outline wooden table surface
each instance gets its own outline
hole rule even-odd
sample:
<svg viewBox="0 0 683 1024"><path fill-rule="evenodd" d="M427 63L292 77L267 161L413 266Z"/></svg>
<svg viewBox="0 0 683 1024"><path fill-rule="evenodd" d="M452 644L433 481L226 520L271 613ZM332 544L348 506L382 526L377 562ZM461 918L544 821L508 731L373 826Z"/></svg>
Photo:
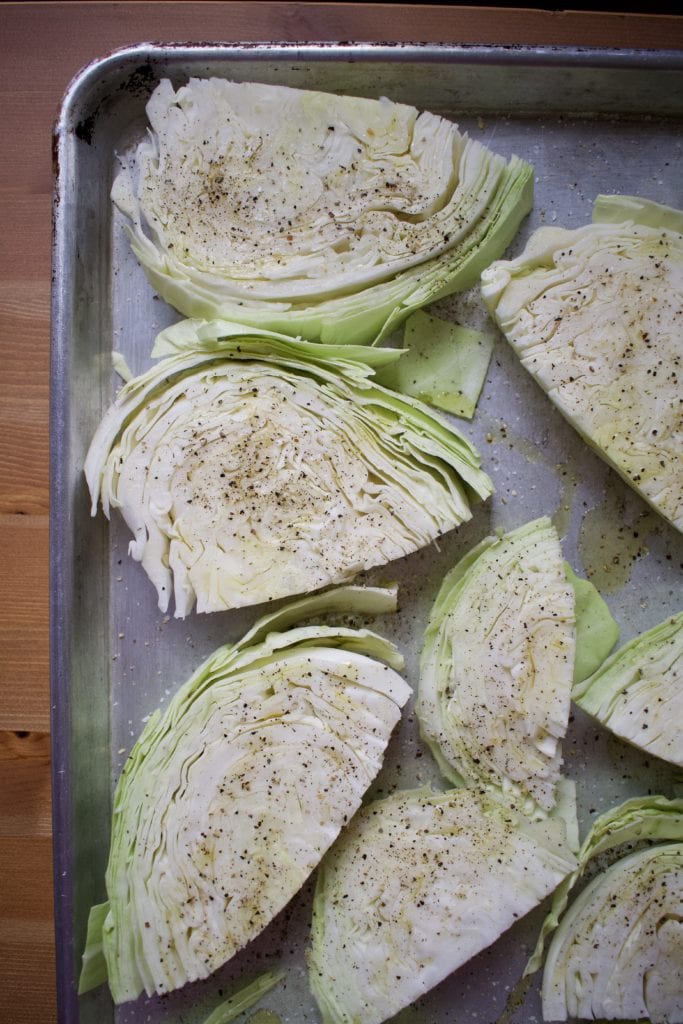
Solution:
<svg viewBox="0 0 683 1024"><path fill-rule="evenodd" d="M141 41L328 41L343 40L554 44L683 49L683 22L672 16L597 14L448 6L326 3L169 3L53 2L0 4L0 106L5 126L0 174L0 341L2 360L0 399L0 933L0 1018L7 1023L46 1024L56 1019L51 870L49 645L48 640L48 535L49 483L48 447L51 195L50 130L66 85L83 65L119 46Z"/></svg>

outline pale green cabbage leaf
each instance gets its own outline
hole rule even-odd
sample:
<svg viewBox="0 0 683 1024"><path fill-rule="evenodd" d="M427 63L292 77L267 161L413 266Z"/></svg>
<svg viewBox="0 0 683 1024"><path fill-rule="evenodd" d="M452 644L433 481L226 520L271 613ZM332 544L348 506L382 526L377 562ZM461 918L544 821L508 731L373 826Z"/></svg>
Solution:
<svg viewBox="0 0 683 1024"><path fill-rule="evenodd" d="M416 311L406 320L401 359L377 370L377 378L382 384L402 393L415 397L447 412L469 419L473 417L485 379L494 343L491 335L437 317L422 311Z"/></svg>
<svg viewBox="0 0 683 1024"><path fill-rule="evenodd" d="M576 622L576 650L573 677L574 687L600 667L618 640L619 628L611 613L607 604L593 583L575 574L570 564L565 561L565 570L568 581L574 589Z"/></svg>
<svg viewBox="0 0 683 1024"><path fill-rule="evenodd" d="M281 969L267 971L260 975L221 1003L215 1009L202 1024L229 1024L244 1012L252 1007L265 995L283 980L285 976L285 971Z"/></svg>
<svg viewBox="0 0 683 1024"><path fill-rule="evenodd" d="M168 80L161 81L146 107L150 125L148 136L124 157L111 194L126 217L133 250L159 294L185 315L207 319L222 318L327 343L368 343L384 338L416 308L477 283L482 269L504 252L532 205L533 169L517 157L505 160L443 118L403 104L264 84L193 78L176 91Z"/></svg>

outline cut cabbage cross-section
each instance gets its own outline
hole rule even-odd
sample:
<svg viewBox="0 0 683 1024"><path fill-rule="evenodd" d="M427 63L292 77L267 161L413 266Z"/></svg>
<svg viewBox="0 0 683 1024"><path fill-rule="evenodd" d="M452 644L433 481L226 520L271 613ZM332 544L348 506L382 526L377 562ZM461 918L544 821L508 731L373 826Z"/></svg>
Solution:
<svg viewBox="0 0 683 1024"><path fill-rule="evenodd" d="M322 863L315 892L308 976L325 1024L379 1024L422 995L487 946L550 893L576 864L562 816L533 821L494 797L469 788L439 794L426 789L398 793L363 808Z"/></svg>
<svg viewBox="0 0 683 1024"><path fill-rule="evenodd" d="M543 979L543 1016L546 1021L564 1021L570 1019L648 1020L656 1024L681 1024L683 1020L683 843L673 843L639 851L619 860L592 881L564 914L548 950Z"/></svg>
<svg viewBox="0 0 683 1024"><path fill-rule="evenodd" d="M92 909L81 987L83 992L107 978L115 1003L135 999L142 991L164 993L209 975L258 934L298 891L329 846L358 808L365 791L380 769L388 740L411 690L395 670L403 660L391 643L365 629L315 624L289 628L292 623L328 612L360 613L394 610L396 592L379 589L347 588L300 600L259 621L239 644L223 647L208 658L177 693L164 713L154 713L127 760L115 794L110 853L106 877L107 902Z"/></svg>
<svg viewBox="0 0 683 1024"><path fill-rule="evenodd" d="M416 400L401 397L372 383L369 364L380 365L394 354L363 348L363 361L352 354L359 350L318 346L261 332L248 333L227 323L195 329L185 323L175 335L194 334L195 349L165 359L123 388L93 438L85 467L95 514L100 497L106 514L118 506L134 535L130 550L154 583L162 611L174 592L176 616L183 617L196 604L202 613L268 601L347 580L362 570L408 555L471 517L470 501L487 497L492 488L473 448L457 431Z"/></svg>
<svg viewBox="0 0 683 1024"><path fill-rule="evenodd" d="M604 813L595 820L580 847L577 869L561 882L554 894L550 910L543 923L535 949L525 969L525 976L534 973L543 963L544 949L548 939L555 931L567 906L569 895L592 861L599 856L603 859L621 846L633 850L634 844L640 844L667 841L683 841L683 800L670 800L660 795L632 798Z"/></svg>
<svg viewBox="0 0 683 1024"><path fill-rule="evenodd" d="M421 731L450 782L475 786L486 785L517 794L519 801L548 810L554 806L561 765L561 741L567 729L574 664L575 642L574 591L567 579L558 537L549 519L540 518L506 535L489 537L472 550L446 576L431 612L422 655L417 710Z"/></svg>
<svg viewBox="0 0 683 1024"><path fill-rule="evenodd" d="M596 201L592 224L573 230L545 226L535 233L518 259L495 263L482 273L482 297L525 367L580 434L637 492L678 529L683 531L683 473L680 466L683 443L683 400L681 390L681 366L683 355L683 212L629 196L600 196Z"/></svg>
<svg viewBox="0 0 683 1024"><path fill-rule="evenodd" d="M176 91L168 80L161 81L147 105L151 132L125 159L111 194L118 207L128 216L133 249L159 294L186 315L207 318L220 317L325 342L364 344L388 333L416 308L453 291L475 285L484 266L501 255L532 205L533 173L530 166L515 156L508 162L441 117L398 103L262 84L194 78Z"/></svg>
<svg viewBox="0 0 683 1024"><path fill-rule="evenodd" d="M574 687L573 698L576 703L614 733L641 749L683 768L683 611L635 637L614 653L593 675Z"/></svg>

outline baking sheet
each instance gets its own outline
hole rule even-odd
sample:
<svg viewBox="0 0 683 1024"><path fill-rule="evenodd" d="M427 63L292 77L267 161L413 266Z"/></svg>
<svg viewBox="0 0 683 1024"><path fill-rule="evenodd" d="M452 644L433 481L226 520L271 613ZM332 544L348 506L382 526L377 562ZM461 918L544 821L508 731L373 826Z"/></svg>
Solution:
<svg viewBox="0 0 683 1024"><path fill-rule="evenodd" d="M258 1024L297 1024L320 1019L308 989L304 961L313 879L257 940L209 979L166 996L113 1007L106 986L78 1000L76 986L89 906L103 899L112 792L126 755L151 711L165 703L205 655L221 644L240 637L263 608L174 620L158 612L153 587L127 553L129 534L120 520L91 519L82 466L88 443L119 383L111 368L111 350L121 350L135 374L147 368L154 333L180 317L155 296L131 253L108 196L119 153L145 131L144 104L159 79L210 74L372 96L384 95L450 116L472 135L506 157L515 152L535 165L535 207L508 253L515 254L541 222L577 227L590 219L593 198L602 191L637 194L682 207L683 61L680 54L483 47L353 46L159 47L146 45L115 54L80 74L65 98L55 137L56 161L52 393L52 639L55 884L60 1021L198 1023L241 982L270 966L285 966L287 980L261 1002L273 1013ZM370 582L399 581L401 612L375 620L372 626L395 641L407 658L405 677L417 687L417 658L429 609L444 574L472 545L495 529L510 529L544 513L553 516L572 566L595 581L620 625L620 643L679 609L683 539L581 442L499 338L475 420L457 423L477 446L497 489L493 499L476 509L473 521L429 549L366 575ZM536 938L541 908L396 1019L403 1024L491 1024L501 1015ZM674 793L675 775L664 763L638 754L575 712L564 748L566 771L577 783L582 835L594 815L632 794ZM437 779L431 756L420 744L409 707L387 751L384 768L370 793L375 796ZM478 328L486 320L475 291L440 303L436 310ZM535 987L507 1015L508 1024L534 1024L542 1019Z"/></svg>

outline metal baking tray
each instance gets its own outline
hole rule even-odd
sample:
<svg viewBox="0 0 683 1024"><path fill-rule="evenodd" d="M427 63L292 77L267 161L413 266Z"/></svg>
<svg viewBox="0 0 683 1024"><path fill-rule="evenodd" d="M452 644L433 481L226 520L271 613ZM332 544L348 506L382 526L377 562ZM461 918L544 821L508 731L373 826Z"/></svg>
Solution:
<svg viewBox="0 0 683 1024"><path fill-rule="evenodd" d="M202 658L218 645L239 637L260 613L260 608L174 620L159 614L152 585L127 555L128 534L119 519L91 518L82 467L90 436L118 386L111 366L111 349L121 350L135 373L147 368L153 334L179 316L156 297L132 255L108 197L118 153L145 132L145 102L159 80L215 75L399 100L447 115L500 154L518 153L536 167L536 203L512 248L514 254L541 222L575 227L590 220L592 199L601 191L640 194L674 206L682 206L683 54L671 52L468 46L341 44L340 45L140 46L123 50L85 69L69 87L56 127L51 445L51 611L55 886L59 1019L63 1022L167 1022L199 1024L225 995L267 966L286 966L287 982L264 999L261 1024L319 1022L304 967L312 881L255 942L209 979L172 994L114 1008L106 987L79 999L76 990L89 906L103 899L113 786L146 716L164 704ZM402 609L374 626L395 640L407 657L406 677L415 688L422 631L441 578L464 552L495 528L509 529L547 512L559 528L566 557L599 586L621 628L621 641L661 620L679 604L683 540L584 445L536 386L500 337L476 416L464 429L477 445L497 492L467 526L446 536L438 544L368 576L372 580L398 579ZM403 1024L492 1024L502 1014L536 937L541 908L395 1019ZM675 774L655 759L641 756L576 713L564 746L566 770L577 782L582 832L595 814L628 796L656 790L673 796ZM437 775L408 708L391 743L373 795L423 783ZM477 327L484 317L476 291L440 304L443 311ZM504 1014L507 1024L534 1024L541 1019L537 986Z"/></svg>

